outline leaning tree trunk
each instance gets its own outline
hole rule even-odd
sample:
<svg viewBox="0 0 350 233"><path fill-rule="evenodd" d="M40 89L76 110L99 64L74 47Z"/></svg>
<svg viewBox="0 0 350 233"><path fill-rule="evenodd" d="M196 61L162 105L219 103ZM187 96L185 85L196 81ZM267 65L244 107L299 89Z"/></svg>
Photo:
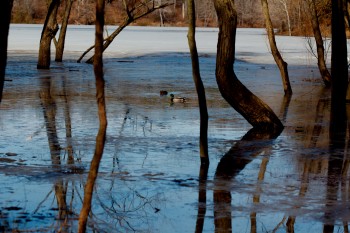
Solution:
<svg viewBox="0 0 350 233"><path fill-rule="evenodd" d="M265 19L266 28L269 40L269 42L272 54L276 63L279 68L283 84L285 94L287 95L291 95L292 91L289 79L288 71L287 67L288 65L283 59L277 47L275 39L275 35L272 23L270 16L267 0L261 0L262 8Z"/></svg>
<svg viewBox="0 0 350 233"><path fill-rule="evenodd" d="M198 55L195 37L195 30L196 26L195 21L195 7L194 0L188 0L188 8L189 26L188 33L187 38L188 36L188 42L190 50L192 63L192 73L193 79L195 84L198 97L200 116L200 156L202 164L209 164L208 145L207 130L208 132L208 114L206 100L205 90L200 74L199 60Z"/></svg>
<svg viewBox="0 0 350 233"><path fill-rule="evenodd" d="M72 6L74 0L67 0L66 2L66 6L65 10L61 27L59 36L56 47L56 52L55 61L58 62L62 62L63 58L64 48L66 34L70 13Z"/></svg>
<svg viewBox="0 0 350 233"><path fill-rule="evenodd" d="M309 9L314 36L316 43L317 49L317 53L318 65L321 76L326 87L331 85L331 76L327 68L325 60L324 49L323 41L321 31L319 26L319 22L317 14L317 12L315 4L315 0L308 0L309 2Z"/></svg>
<svg viewBox="0 0 350 233"><path fill-rule="evenodd" d="M91 204L94 186L97 176L101 159L103 154L106 136L107 125L107 121L105 99L105 95L104 88L105 82L103 76L103 62L102 58L103 50L103 38L104 16L105 0L96 0L96 23L95 46L94 71L96 83L96 98L98 107L99 125L99 129L98 133L96 137L96 141L95 152L92 160L88 177L87 182L84 189L84 195L83 206L80 213L79 217L79 221L78 232L81 233L85 232L86 230L87 219L91 209Z"/></svg>
<svg viewBox="0 0 350 233"><path fill-rule="evenodd" d="M57 16L57 12L60 2L60 0L52 0L49 6L48 12L45 21L42 33L41 35L39 53L37 67L39 69L49 69L50 67L51 43L52 40L55 36L58 30L58 26L56 16Z"/></svg>
<svg viewBox="0 0 350 233"><path fill-rule="evenodd" d="M283 130L283 126L281 122L272 110L262 101L245 87L238 79L233 69L233 65L235 58L235 43L237 20L237 12L236 12L233 0L213 0L218 17L219 27L219 35L217 48L216 73L216 79L221 93L225 100L237 111L255 128L260 128L261 130L274 131L279 131Z"/></svg>
<svg viewBox="0 0 350 233"><path fill-rule="evenodd" d="M8 38L9 26L11 17L11 13L13 4L13 0L1 0L0 5L0 33L1 31L0 38L0 103L1 103L4 84L5 78L5 72L7 60L7 52Z"/></svg>

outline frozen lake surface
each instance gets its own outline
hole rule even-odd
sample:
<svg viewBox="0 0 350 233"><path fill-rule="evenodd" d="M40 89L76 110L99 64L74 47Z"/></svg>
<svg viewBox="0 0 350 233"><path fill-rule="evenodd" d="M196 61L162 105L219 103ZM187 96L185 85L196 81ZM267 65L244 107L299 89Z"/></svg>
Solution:
<svg viewBox="0 0 350 233"><path fill-rule="evenodd" d="M290 100L285 100L279 73L268 50L266 36L263 29L237 29L237 59L235 69L238 78L273 109L286 126L278 139L245 141L240 140L252 127L223 100L217 88L215 77L215 56L217 29L198 29L197 38L203 82L206 88L209 116L209 148L210 164L206 180L200 173L199 147L199 111L193 82L185 28L156 28L130 27L125 29L106 52L104 61L108 126L106 143L93 196L92 211L88 223L88 232L194 232L202 228L202 232L325 232L334 228L334 232L347 232L349 219L349 164L347 144L348 139L344 138L344 147L330 150L329 133L330 92L322 86L314 58L307 52L305 39L298 37L278 37L277 41L289 66L290 79L294 93ZM11 25L9 41L9 55L3 100L0 107L0 228L2 232L22 231L37 232L76 232L89 165L94 152L98 123L93 70L91 65L75 62L84 50L93 43L94 28L89 26L71 26L67 35L66 52L63 63L52 62L51 70L36 70L37 55L41 25ZM188 97L189 102L171 104L168 97L158 95L161 90ZM220 169L228 164L230 174ZM109 34L113 27L109 26Z"/></svg>

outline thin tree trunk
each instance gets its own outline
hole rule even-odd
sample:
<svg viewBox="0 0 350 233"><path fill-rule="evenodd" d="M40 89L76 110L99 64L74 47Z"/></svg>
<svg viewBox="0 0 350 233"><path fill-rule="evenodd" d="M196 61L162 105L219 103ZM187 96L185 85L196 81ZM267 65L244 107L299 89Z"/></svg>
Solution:
<svg viewBox="0 0 350 233"><path fill-rule="evenodd" d="M67 27L69 19L70 13L72 6L74 0L67 0L66 2L66 6L63 18L59 36L56 48L56 52L55 61L58 62L62 62L63 58L64 49Z"/></svg>
<svg viewBox="0 0 350 233"><path fill-rule="evenodd" d="M200 74L199 60L198 55L195 37L196 20L195 17L195 7L194 0L188 0L188 12L189 24L188 33L187 38L188 36L188 42L191 55L192 65L192 74L196 89L198 97L200 116L200 157L202 163L209 163L207 130L208 132L208 114L206 100L205 90Z"/></svg>
<svg viewBox="0 0 350 233"><path fill-rule="evenodd" d="M235 43L237 20L237 12L236 12L233 0L214 0L214 3L218 18L219 26L219 35L217 48L216 73L216 79L221 93L225 100L237 111L255 128L267 131L274 131L279 132L283 130L283 126L281 122L272 110L262 101L245 87L238 79L234 72L233 65L235 57Z"/></svg>
<svg viewBox="0 0 350 233"><path fill-rule="evenodd" d="M57 18L57 12L60 2L60 0L52 0L49 6L48 12L45 21L41 36L40 43L38 59L37 68L40 69L49 69L50 67L51 53L51 42L53 38L54 38L59 28L58 29Z"/></svg>
<svg viewBox="0 0 350 233"><path fill-rule="evenodd" d="M311 17L312 26L315 40L316 41L317 51L318 67L325 86L330 86L331 84L331 76L327 68L325 60L324 49L323 40L319 24L316 7L315 4L315 0L308 0L309 4L309 10Z"/></svg>
<svg viewBox="0 0 350 233"><path fill-rule="evenodd" d="M96 26L95 45L95 49L94 70L96 82L96 96L98 108L99 122L100 122L99 129L98 133L96 137L96 143L95 152L91 164L89 173L86 185L84 191L84 195L83 206L79 216L79 223L78 232L82 233L86 231L87 218L91 209L91 204L93 192L94 185L97 178L99 166L103 153L105 142L106 137L107 121L105 101L105 97L104 88L105 82L103 76L103 62L102 58L103 50L103 38L104 16L105 0L96 0Z"/></svg>
<svg viewBox="0 0 350 233"><path fill-rule="evenodd" d="M9 26L10 22L13 3L13 0L1 0L0 5L0 33L1 31L0 40L0 103L1 103L4 84L5 78L5 72L7 60L7 52L8 38Z"/></svg>
<svg viewBox="0 0 350 233"><path fill-rule="evenodd" d="M289 79L288 71L287 67L288 65L283 59L277 47L275 39L275 35L272 23L270 16L268 4L267 0L261 0L262 8L265 19L266 28L269 40L269 42L272 54L276 63L279 68L283 84L285 94L287 95L291 95L292 91Z"/></svg>

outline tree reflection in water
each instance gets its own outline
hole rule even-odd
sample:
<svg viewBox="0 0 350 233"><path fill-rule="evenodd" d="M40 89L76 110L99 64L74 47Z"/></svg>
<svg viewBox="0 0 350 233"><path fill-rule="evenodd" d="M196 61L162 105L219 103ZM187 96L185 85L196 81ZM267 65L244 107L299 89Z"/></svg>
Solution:
<svg viewBox="0 0 350 233"><path fill-rule="evenodd" d="M207 163L202 163L200 167L199 178L198 200L198 210L197 217L195 233L199 233L203 231L205 215L206 213L206 203L207 197L206 193L207 189L207 180L209 164Z"/></svg>
<svg viewBox="0 0 350 233"><path fill-rule="evenodd" d="M316 108L316 114L314 119L314 123L313 127L310 131L311 135L306 134L304 140L307 148L316 148L319 142L319 138L321 137L321 134L324 130L325 115L330 106L330 99L328 98L330 89L325 88L320 91L319 95L319 99ZM302 162L303 162L303 171L302 171L300 187L298 197L302 200L305 196L307 192L309 183L309 179L310 173L318 173L323 170L325 160L323 158L317 159L313 158L305 157ZM288 233L294 233L294 225L296 220L296 216L289 216L286 225ZM300 208L300 206L295 206L296 210Z"/></svg>
<svg viewBox="0 0 350 233"><path fill-rule="evenodd" d="M229 150L222 158L218 164L214 179L214 216L215 232L231 232L232 228L231 203L232 199L231 194L231 186L230 184L235 176L241 171L257 156L264 152L268 152L273 144L273 140L278 137L278 135L260 131L252 128L249 132Z"/></svg>
<svg viewBox="0 0 350 233"><path fill-rule="evenodd" d="M72 171L77 169L73 169L74 160L73 149L71 142L71 130L70 115L67 96L65 84L63 79L63 83L65 110L65 118L67 150L68 154L67 161L67 168L62 168L61 157L61 150L62 148L59 143L56 125L56 103L55 98L51 91L53 89L51 85L52 83L51 77L45 77L41 79L41 83L40 98L44 116L47 135L50 152L51 156L51 160L53 167L54 171L61 172L68 169ZM54 188L58 209L58 214L57 219L65 221L60 221L59 229L63 230L68 228L67 222L69 215L72 214L67 205L66 199L67 197L68 181L65 182L62 178L55 180Z"/></svg>
<svg viewBox="0 0 350 233"><path fill-rule="evenodd" d="M315 149L329 145L329 156L326 158L321 154L310 155L306 154L302 157L303 167L300 178L299 193L297 197L298 203L303 203L308 191L310 175L321 173L321 177L325 177L325 191L323 226L323 232L334 232L335 228L335 224L347 214L348 210L342 208L342 203L347 206L349 193L349 186L348 175L350 163L347 153L347 148L349 144L348 131L350 128L344 115L339 118L333 116L329 124L330 128L324 127L328 122L325 115L329 112L330 107L329 90L326 89L320 92L320 98L316 108L316 112L313 129L305 131L303 143L306 143L306 148ZM232 224L232 190L234 177L245 168L247 164L254 160L257 155L265 154L261 162L255 191L252 197L253 203L259 203L262 191L259 185L264 179L264 176L269 159L269 155L274 139L279 135L271 135L257 131L251 130L224 155L218 164L214 179L214 223L216 232L232 232L234 227ZM291 215L288 217L284 216L274 229L273 232L283 225L288 233L295 232L295 223L298 215ZM250 233L258 232L257 221L257 212L251 212L250 217ZM307 208L307 199L305 204L295 204L294 210ZM343 224L344 232L348 232L348 222L344 219ZM323 140L324 135L329 135L329 140ZM350 106L347 106L348 113L350 110ZM344 213L339 216L339 211Z"/></svg>

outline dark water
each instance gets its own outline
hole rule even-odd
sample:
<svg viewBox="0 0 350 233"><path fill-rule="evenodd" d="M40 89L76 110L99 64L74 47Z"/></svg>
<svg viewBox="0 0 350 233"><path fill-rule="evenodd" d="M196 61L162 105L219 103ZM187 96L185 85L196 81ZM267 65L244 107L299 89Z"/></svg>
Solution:
<svg viewBox="0 0 350 233"><path fill-rule="evenodd" d="M349 182L347 137L343 147L330 150L329 140L330 90L323 89L315 67L289 67L294 94L290 101L284 99L279 73L274 65L253 64L239 61L235 65L237 75L244 84L271 106L284 123L285 129L277 139L245 141L241 140L251 127L244 119L224 102L216 86L215 76L215 55L207 54L201 56L201 71L207 94L209 114L209 140L210 166L206 177L200 170L198 141L199 129L199 113L192 79L189 54L157 54L138 57L105 60L106 98L108 123L106 144L94 192L91 214L88 223L88 232L193 232L202 228L204 232L224 231L241 232L327 232L347 232L349 217ZM95 97L95 84L92 66L69 61L52 64L52 69L48 71L36 70L36 56L31 54L9 54L9 59L3 101L0 106L0 182L0 231L59 232L76 232L90 162L94 152L98 127L97 107ZM188 97L189 102L171 104L168 97L159 97L160 90Z"/></svg>

